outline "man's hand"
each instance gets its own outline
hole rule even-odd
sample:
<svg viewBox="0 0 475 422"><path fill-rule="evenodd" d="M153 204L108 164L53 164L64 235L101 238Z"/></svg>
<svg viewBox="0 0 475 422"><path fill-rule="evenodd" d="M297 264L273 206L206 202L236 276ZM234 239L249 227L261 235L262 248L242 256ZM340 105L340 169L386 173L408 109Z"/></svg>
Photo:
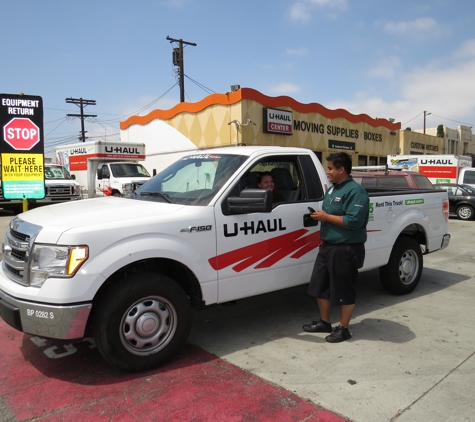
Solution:
<svg viewBox="0 0 475 422"><path fill-rule="evenodd" d="M329 214L322 210L316 210L314 213L310 214L311 218L315 220L317 220L321 222L326 222L342 227L344 226L343 219L343 217Z"/></svg>

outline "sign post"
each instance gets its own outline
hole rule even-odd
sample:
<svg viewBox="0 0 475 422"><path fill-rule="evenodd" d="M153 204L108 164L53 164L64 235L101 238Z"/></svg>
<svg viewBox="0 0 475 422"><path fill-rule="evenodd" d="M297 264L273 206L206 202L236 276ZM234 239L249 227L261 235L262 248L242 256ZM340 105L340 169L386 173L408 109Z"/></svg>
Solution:
<svg viewBox="0 0 475 422"><path fill-rule="evenodd" d="M0 94L0 136L1 182L3 197L7 199L23 199L23 210L27 211L27 199L41 199L45 197L44 166L43 106L42 97L34 96L7 94Z"/></svg>

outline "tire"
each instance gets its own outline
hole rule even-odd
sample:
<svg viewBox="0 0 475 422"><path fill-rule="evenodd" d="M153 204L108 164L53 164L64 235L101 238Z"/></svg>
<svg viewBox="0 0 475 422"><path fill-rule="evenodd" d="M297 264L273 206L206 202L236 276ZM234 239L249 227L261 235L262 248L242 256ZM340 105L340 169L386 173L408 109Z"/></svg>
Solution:
<svg viewBox="0 0 475 422"><path fill-rule="evenodd" d="M388 292L399 295L407 294L413 291L419 282L423 268L423 258L420 244L414 239L407 237L400 237L394 245L388 262L385 266L380 268L379 272L382 285Z"/></svg>
<svg viewBox="0 0 475 422"><path fill-rule="evenodd" d="M474 217L474 210L471 206L464 204L458 207L456 211L457 217L462 220L472 220Z"/></svg>
<svg viewBox="0 0 475 422"><path fill-rule="evenodd" d="M139 273L123 279L114 284L98 304L93 323L94 339L101 355L112 365L127 371L134 372L143 371L157 367L173 357L186 341L191 327L191 307L187 296L181 287L171 279L162 275L151 273Z"/></svg>

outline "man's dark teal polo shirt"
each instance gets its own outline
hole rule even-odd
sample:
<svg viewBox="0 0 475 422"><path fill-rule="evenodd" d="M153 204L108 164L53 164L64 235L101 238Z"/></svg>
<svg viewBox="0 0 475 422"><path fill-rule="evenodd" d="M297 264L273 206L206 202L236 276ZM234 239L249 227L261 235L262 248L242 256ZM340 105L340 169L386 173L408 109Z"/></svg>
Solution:
<svg viewBox="0 0 475 422"><path fill-rule="evenodd" d="M369 216L369 198L366 190L349 176L347 179L340 183L332 185L328 190L324 198L322 209L329 214L343 216L344 227L340 227L336 225L326 222L322 222L321 231L321 240L334 244L345 243L365 243L367 239L366 228Z"/></svg>

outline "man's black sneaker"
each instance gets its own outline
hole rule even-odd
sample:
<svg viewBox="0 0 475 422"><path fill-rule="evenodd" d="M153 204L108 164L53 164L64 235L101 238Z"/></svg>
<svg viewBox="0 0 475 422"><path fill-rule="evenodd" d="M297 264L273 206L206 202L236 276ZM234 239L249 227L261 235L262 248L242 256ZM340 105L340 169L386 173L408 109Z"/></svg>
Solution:
<svg viewBox="0 0 475 422"><path fill-rule="evenodd" d="M313 333L318 332L331 333L332 331L332 325L320 319L319 321L312 321L312 323L303 325L303 330L306 332L311 332Z"/></svg>
<svg viewBox="0 0 475 422"><path fill-rule="evenodd" d="M341 326L337 326L331 334L325 338L326 341L332 343L337 343L342 342L351 338L352 337L348 329Z"/></svg>

